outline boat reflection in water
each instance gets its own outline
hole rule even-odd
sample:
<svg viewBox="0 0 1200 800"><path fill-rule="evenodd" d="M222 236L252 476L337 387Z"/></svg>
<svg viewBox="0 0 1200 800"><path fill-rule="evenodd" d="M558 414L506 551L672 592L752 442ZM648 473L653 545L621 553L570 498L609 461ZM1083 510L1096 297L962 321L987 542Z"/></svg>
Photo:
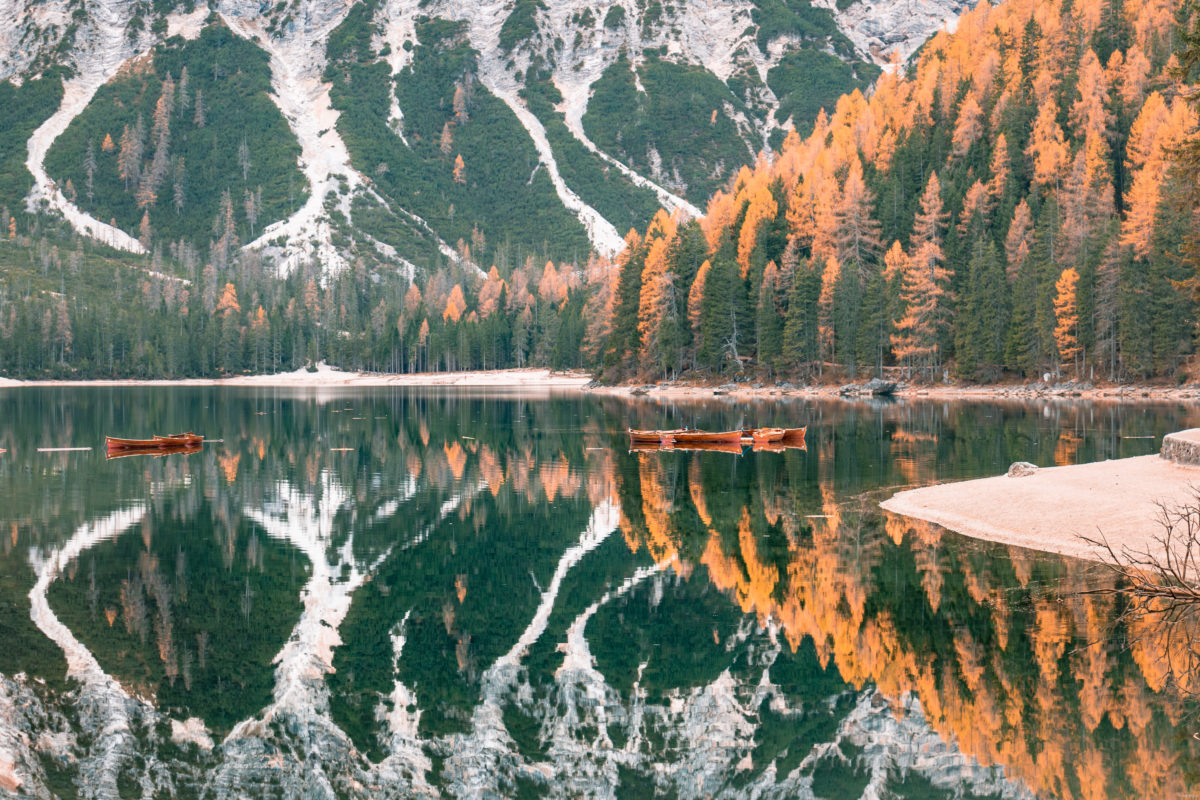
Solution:
<svg viewBox="0 0 1200 800"><path fill-rule="evenodd" d="M349 797L491 794L606 795L615 783L634 796L822 796L1168 797L1190 789L1195 752L1191 674L1175 637L1113 596L1079 591L1113 586L1113 577L1084 562L970 540L879 512L876 501L894 485L995 472L997 462L1134 455L1121 435L1188 426L1178 409L1097 419L1099 411L918 403L875 408L835 402L805 407L809 449L692 446L629 452L626 430L644 410L614 399L559 401L410 392L222 395L188 390L163 409L152 399L131 426L195 420L226 439L188 457L105 464L63 455L42 471L5 456L0 472L10 488L0 545L13 579L0 585L0 596L15 612L0 668L33 709L42 702L82 731L103 708L115 731L155 731L153 736L80 736L47 755L18 751L75 779L127 781L151 764L161 785L179 792L270 783L282 796L302 796L317 782ZM60 422L27 394L4 418L24 421L0 432L0 444L19 454ZM94 434L113 417L104 394L72 394L74 436ZM716 431L741 426L738 409L716 406L693 412ZM31 621L29 566L37 578L38 625ZM69 659L76 671L76 693L63 680Z"/></svg>
<svg viewBox="0 0 1200 800"><path fill-rule="evenodd" d="M107 449L105 456L106 460L111 460L130 457L144 456L161 457L172 455L188 455L200 452L204 448L199 444L192 445L179 445L161 446L157 445L140 447L123 447L119 449Z"/></svg>

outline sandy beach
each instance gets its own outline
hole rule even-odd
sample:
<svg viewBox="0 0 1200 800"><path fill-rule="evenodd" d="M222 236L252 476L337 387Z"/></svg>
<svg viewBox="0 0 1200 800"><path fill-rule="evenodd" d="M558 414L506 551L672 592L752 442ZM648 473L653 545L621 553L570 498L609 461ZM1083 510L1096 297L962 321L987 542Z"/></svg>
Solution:
<svg viewBox="0 0 1200 800"><path fill-rule="evenodd" d="M578 391L592 381L591 375L580 372L558 372L545 369L513 369L507 370L393 374L342 371L322 363L313 371L302 369L285 373L241 376L215 379L38 381L22 381L0 378L0 388L63 386L121 387L132 386L241 386L313 388L344 387L431 386Z"/></svg>
<svg viewBox="0 0 1200 800"><path fill-rule="evenodd" d="M591 374L583 371L555 371L539 368L398 374L343 371L321 362L314 371L303 369L285 373L250 375L222 378L63 380L16 380L0 376L0 388L51 386L211 386L320 387L434 386L575 391L670 402L717 398L733 401L756 401L782 398L863 400L870 397L863 380L852 384L795 384L791 383L670 381L661 383L605 385L595 384ZM1100 400L1110 402L1200 402L1200 384L1168 385L1096 385L1067 382L1055 384L899 384L892 396L898 399L960 400Z"/></svg>
<svg viewBox="0 0 1200 800"><path fill-rule="evenodd" d="M1156 455L1042 469L1022 477L1001 476L924 487L900 492L880 505L885 511L938 524L952 531L972 537L1090 560L1108 560L1106 554L1083 539L1106 539L1115 551L1163 552L1158 539L1163 533L1160 504L1170 507L1196 501L1200 480L1200 467L1180 465Z"/></svg>

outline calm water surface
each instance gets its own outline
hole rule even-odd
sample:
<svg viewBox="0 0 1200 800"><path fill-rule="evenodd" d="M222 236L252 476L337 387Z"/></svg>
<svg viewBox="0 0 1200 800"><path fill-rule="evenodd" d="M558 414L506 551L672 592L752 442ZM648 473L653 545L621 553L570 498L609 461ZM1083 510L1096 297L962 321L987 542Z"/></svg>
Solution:
<svg viewBox="0 0 1200 800"><path fill-rule="evenodd" d="M25 795L116 797L1006 797L1186 797L1197 782L1194 703L1172 691L1161 639L1119 619L1120 601L1080 590L1113 585L1104 569L1070 559L982 543L881 513L876 503L900 486L1000 473L1015 459L1055 465L1152 453L1166 432L1200 424L1195 407L1053 402L1035 404L798 402L658 404L581 396L537 397L407 390L312 391L172 388L0 390L0 784L7 773ZM809 424L808 449L753 453L628 453L626 427L735 426ZM103 435L139 437L182 430L217 438L197 454L105 460ZM37 452L53 447L92 447L88 452Z"/></svg>

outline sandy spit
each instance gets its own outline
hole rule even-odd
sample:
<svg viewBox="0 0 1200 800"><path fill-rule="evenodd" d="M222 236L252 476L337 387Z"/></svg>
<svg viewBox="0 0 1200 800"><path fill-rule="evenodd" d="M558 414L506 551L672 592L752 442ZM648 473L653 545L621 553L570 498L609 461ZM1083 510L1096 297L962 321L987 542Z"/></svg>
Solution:
<svg viewBox="0 0 1200 800"><path fill-rule="evenodd" d="M1106 539L1115 551L1162 553L1161 504L1171 508L1196 500L1200 482L1200 467L1183 466L1154 455L1043 469L1024 477L1002 476L929 486L900 492L880 505L885 511L929 522L975 538L1091 560L1107 561L1106 554L1082 538Z"/></svg>
<svg viewBox="0 0 1200 800"><path fill-rule="evenodd" d="M589 374L576 372L556 372L545 369L517 369L492 371L397 374L346 372L321 363L314 373L302 368L294 372L215 379L142 380L22 381L0 378L0 387L92 386L113 387L138 386L190 386L333 387L421 386L486 387L510 389L580 390L593 379Z"/></svg>

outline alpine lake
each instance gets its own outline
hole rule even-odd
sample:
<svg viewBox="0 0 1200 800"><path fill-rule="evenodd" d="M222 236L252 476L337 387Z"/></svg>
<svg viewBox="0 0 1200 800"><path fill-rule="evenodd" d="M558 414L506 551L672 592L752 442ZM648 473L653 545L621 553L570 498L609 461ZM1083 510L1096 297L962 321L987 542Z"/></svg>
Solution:
<svg viewBox="0 0 1200 800"><path fill-rule="evenodd" d="M18 796L124 798L327 797L1184 798L1200 783L1200 716L1187 677L1172 672L1179 633L1127 614L1110 571L1098 564L978 541L881 512L877 502L910 485L999 474L1017 459L1047 466L1153 453L1166 432L1200 425L1200 407L1055 400L1040 402L816 401L788 398L739 405L722 398L678 403L587 394L525 394L433 389L138 388L0 389L0 709L0 775ZM754 452L630 452L626 429L808 425L807 448ZM140 437L188 430L212 439L198 453L105 459L104 435Z"/></svg>

